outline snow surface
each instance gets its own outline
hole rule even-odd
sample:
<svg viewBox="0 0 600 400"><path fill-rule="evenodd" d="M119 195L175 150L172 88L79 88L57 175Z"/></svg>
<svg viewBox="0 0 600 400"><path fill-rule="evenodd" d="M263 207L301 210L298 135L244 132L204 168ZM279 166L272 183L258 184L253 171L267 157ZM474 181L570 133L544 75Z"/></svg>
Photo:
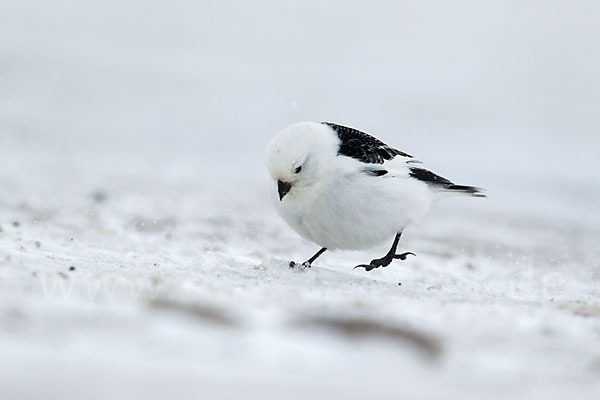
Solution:
<svg viewBox="0 0 600 400"><path fill-rule="evenodd" d="M598 21L600 5L584 1L412 2L304 1L215 2L169 1L37 1L4 2L0 7L0 359L0 399L59 398L293 398L596 399L600 394L600 188L598 152L600 145ZM389 243L371 251L325 253L310 271L289 270L288 261L308 259L319 247L298 238L275 214L268 201L262 150L277 129L297 120L329 120L362 128L424 161L429 168L460 183L486 187L489 199L451 198L438 205L422 224L407 229L400 247L419 256L369 273L351 268L385 253Z"/></svg>

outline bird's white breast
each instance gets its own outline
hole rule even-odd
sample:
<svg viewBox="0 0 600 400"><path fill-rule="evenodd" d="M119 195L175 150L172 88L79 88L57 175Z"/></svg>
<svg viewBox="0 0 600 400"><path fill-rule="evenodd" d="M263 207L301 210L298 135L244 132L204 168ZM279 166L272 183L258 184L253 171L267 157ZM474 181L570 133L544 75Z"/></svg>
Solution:
<svg viewBox="0 0 600 400"><path fill-rule="evenodd" d="M349 170L340 163L340 168L335 170L318 184L304 191L290 194L280 202L275 189L272 194L277 210L284 220L301 236L331 250L339 249L346 250L356 250L368 248L389 241L398 232L402 231L407 224L419 219L428 211L432 198L430 190L421 182L405 177L388 178L371 176L360 170Z"/></svg>

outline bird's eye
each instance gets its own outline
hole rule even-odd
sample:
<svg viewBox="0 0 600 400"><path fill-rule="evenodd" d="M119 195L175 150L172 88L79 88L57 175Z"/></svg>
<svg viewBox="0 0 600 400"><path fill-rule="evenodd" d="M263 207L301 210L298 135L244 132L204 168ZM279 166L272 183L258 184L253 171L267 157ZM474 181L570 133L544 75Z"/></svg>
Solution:
<svg viewBox="0 0 600 400"><path fill-rule="evenodd" d="M300 173L302 170L302 166L300 166L296 168L295 171L296 174Z"/></svg>

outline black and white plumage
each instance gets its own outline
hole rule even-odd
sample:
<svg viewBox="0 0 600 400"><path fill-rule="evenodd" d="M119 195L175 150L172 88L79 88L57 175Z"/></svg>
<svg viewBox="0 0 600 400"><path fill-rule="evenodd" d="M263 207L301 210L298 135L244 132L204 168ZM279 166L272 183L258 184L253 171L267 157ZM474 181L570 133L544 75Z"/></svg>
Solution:
<svg viewBox="0 0 600 400"><path fill-rule="evenodd" d="M372 260L370 264L361 266L368 270L389 264L394 259L405 259L408 253L396 254L396 248L402 232L406 226L422 218L427 213L434 199L450 194L458 194L484 198L481 189L469 186L456 185L449 180L419 166L419 162L410 155L392 147L372 136L358 130L329 122L301 122L292 125L279 132L268 145L265 156L268 170L274 182L271 186L271 192L277 211L290 226L303 237L320 245L322 249L304 264L306 268L327 249L356 250L365 249L381 243L395 236L393 246L384 258Z"/></svg>
<svg viewBox="0 0 600 400"><path fill-rule="evenodd" d="M387 145L376 138L370 135L355 129L328 122L322 123L332 128L337 134L341 142L338 151L338 155L342 155L354 158L364 163L368 163L383 164L386 160L390 160L399 155L408 158L413 157Z"/></svg>

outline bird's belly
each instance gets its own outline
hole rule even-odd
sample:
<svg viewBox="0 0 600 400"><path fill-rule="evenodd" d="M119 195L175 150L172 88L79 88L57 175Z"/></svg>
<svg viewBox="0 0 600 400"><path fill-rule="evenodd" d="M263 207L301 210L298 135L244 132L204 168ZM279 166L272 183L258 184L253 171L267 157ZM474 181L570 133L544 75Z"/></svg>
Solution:
<svg viewBox="0 0 600 400"><path fill-rule="evenodd" d="M310 234L312 240L316 243L331 250L357 250L366 249L388 241L397 232L403 228L386 221L385 225L377 224L379 225L361 223L357 224L353 218L315 218L311 215L307 215L302 222L304 227Z"/></svg>
<svg viewBox="0 0 600 400"><path fill-rule="evenodd" d="M430 198L428 189L418 183L413 187L411 181L399 181L395 179L375 180L369 176L366 182L340 182L336 187L341 189L334 191L325 191L309 206L294 213L292 221L287 221L300 235L328 249L353 250L366 249L390 240L408 224L422 217L429 208ZM405 182L412 187L401 187Z"/></svg>

